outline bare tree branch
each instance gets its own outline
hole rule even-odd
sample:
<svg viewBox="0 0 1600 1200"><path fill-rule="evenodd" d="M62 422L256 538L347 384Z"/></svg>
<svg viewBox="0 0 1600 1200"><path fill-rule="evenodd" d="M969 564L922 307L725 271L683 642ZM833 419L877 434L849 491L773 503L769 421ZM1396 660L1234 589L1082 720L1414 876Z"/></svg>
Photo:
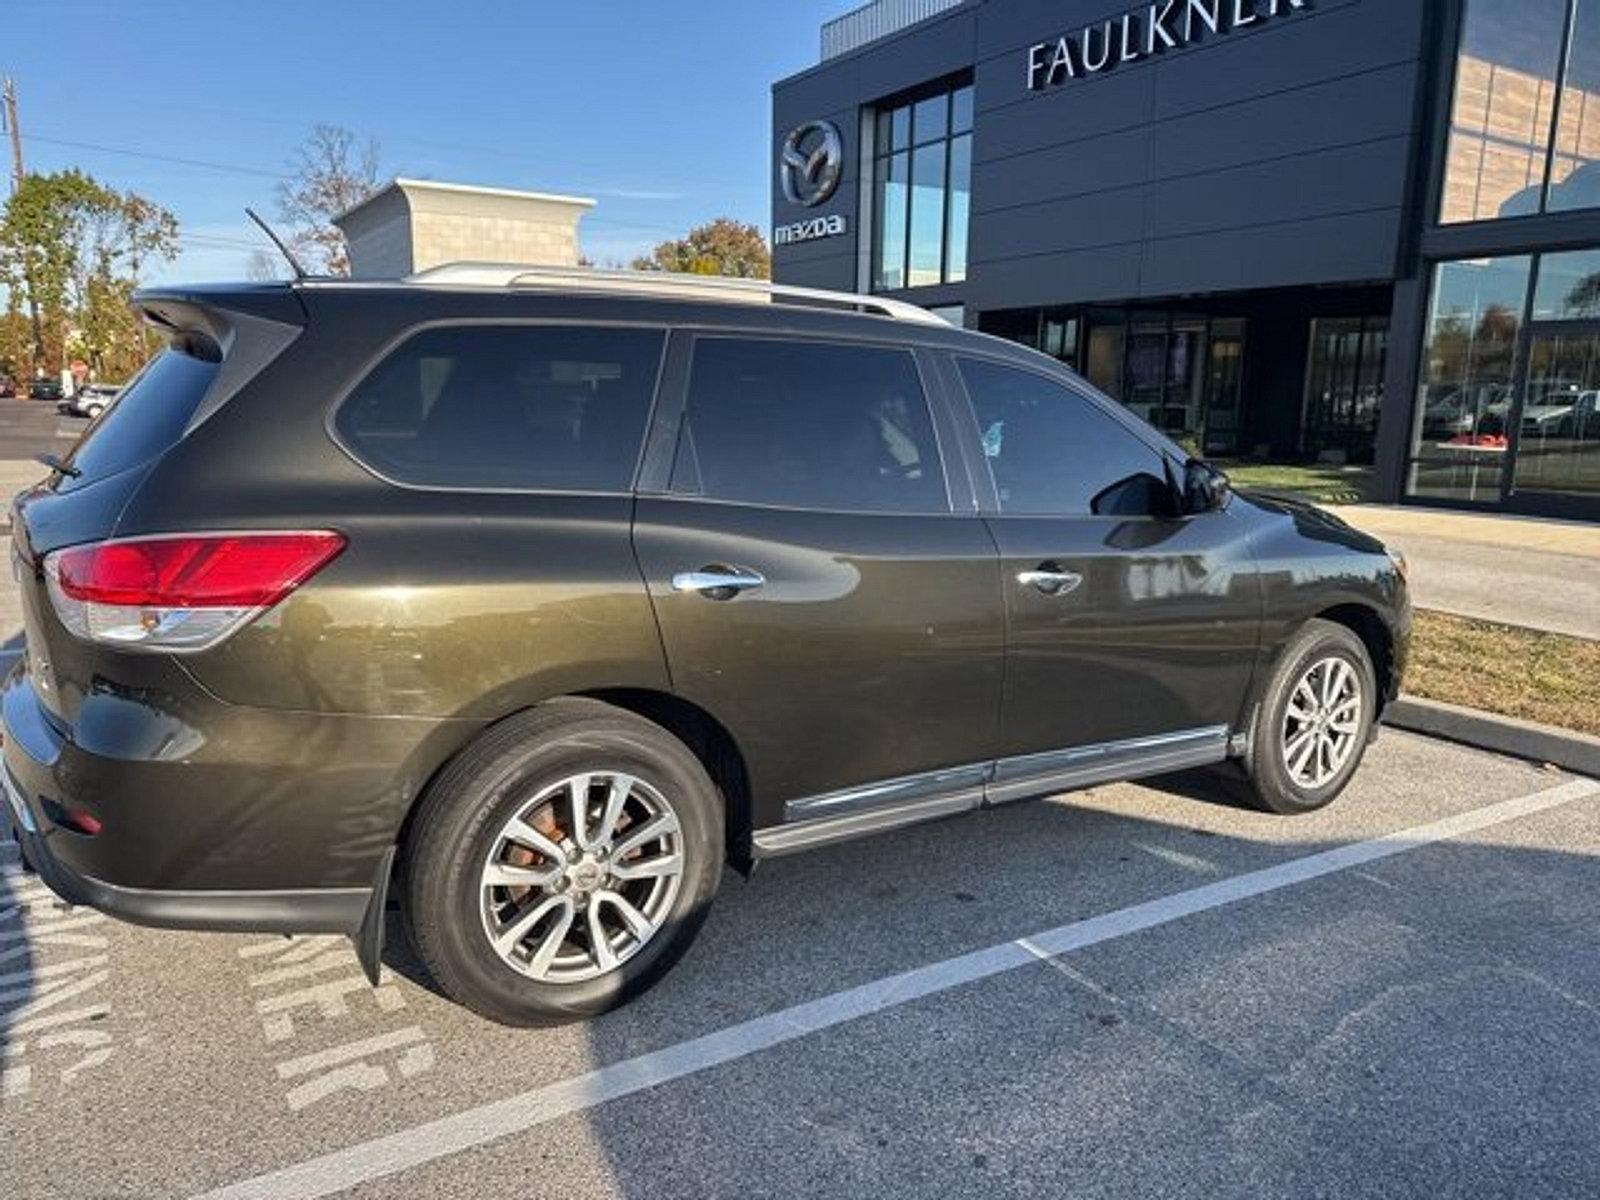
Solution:
<svg viewBox="0 0 1600 1200"><path fill-rule="evenodd" d="M293 230L289 239L296 253L312 272L343 276L350 274L348 251L343 234L331 221L377 191L381 182L379 148L374 138L361 141L355 133L338 125L318 124L288 163L292 177L278 184L277 197L280 216Z"/></svg>

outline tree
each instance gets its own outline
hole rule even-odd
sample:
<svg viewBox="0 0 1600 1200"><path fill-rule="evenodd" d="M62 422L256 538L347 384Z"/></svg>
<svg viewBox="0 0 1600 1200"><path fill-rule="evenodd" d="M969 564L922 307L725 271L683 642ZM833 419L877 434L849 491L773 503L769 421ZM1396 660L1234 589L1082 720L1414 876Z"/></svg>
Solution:
<svg viewBox="0 0 1600 1200"><path fill-rule="evenodd" d="M650 256L636 259L633 264L635 270L655 270L761 279L770 279L771 268L770 252L763 236L755 226L741 223L729 218L719 218L691 230L685 239L664 242L655 247Z"/></svg>
<svg viewBox="0 0 1600 1200"><path fill-rule="evenodd" d="M333 219L374 194L380 187L379 147L373 138L360 143L355 133L343 127L323 124L316 125L290 162L291 177L279 183L277 194L279 214L292 230L289 241L307 271L347 277L350 269L348 250L342 233L333 223Z"/></svg>
<svg viewBox="0 0 1600 1200"><path fill-rule="evenodd" d="M1569 317L1593 317L1600 309L1600 271L1585 275L1569 292L1566 301Z"/></svg>
<svg viewBox="0 0 1600 1200"><path fill-rule="evenodd" d="M41 315L42 343L31 348L32 368L48 372L59 370L70 348L85 355L101 374L122 375L137 367L146 358L143 331L126 305L146 263L153 258L174 259L178 248L178 221L169 211L132 192L120 192L75 169L47 175L27 175L11 197L0 220L0 279L13 296L25 294Z"/></svg>
<svg viewBox="0 0 1600 1200"><path fill-rule="evenodd" d="M30 322L22 310L20 298L15 291L8 291L5 308L0 313L0 376L9 376L15 379L25 379L29 373L26 368L32 357L32 331Z"/></svg>

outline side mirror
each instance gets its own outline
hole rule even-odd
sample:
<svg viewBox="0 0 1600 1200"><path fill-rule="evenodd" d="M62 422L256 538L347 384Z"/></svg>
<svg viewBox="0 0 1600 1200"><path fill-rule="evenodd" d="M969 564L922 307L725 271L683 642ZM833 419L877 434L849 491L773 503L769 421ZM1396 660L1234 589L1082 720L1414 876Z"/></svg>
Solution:
<svg viewBox="0 0 1600 1200"><path fill-rule="evenodd" d="M1195 514L1225 509L1231 495L1231 484L1226 474L1215 467L1198 459L1190 459L1184 467L1183 490L1184 510L1186 514Z"/></svg>

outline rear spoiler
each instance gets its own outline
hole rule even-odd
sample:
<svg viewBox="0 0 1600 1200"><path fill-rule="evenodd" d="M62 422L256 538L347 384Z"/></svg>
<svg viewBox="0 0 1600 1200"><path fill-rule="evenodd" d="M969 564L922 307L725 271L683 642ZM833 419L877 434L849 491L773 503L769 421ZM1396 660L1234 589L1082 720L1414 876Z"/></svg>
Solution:
<svg viewBox="0 0 1600 1200"><path fill-rule="evenodd" d="M217 376L188 425L189 431L205 421L295 340L303 330L309 315L296 289L286 284L200 286L142 289L132 297L132 307L145 323L162 334L173 350L221 365Z"/></svg>

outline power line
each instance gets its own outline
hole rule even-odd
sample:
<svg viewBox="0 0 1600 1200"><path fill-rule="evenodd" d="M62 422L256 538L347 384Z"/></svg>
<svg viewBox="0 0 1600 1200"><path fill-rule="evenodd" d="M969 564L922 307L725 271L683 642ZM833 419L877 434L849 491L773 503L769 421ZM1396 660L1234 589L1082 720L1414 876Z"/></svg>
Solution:
<svg viewBox="0 0 1600 1200"><path fill-rule="evenodd" d="M62 147L133 157L174 164L274 179L289 179L293 177L285 173L268 171L263 169L160 154L120 147L53 138L35 134L24 135L24 140Z"/></svg>
<svg viewBox="0 0 1600 1200"><path fill-rule="evenodd" d="M60 147L112 154L172 164L284 181L294 179L293 174L271 171L261 168L167 155L124 147L55 138L34 134L22 135L23 140ZM683 232L680 227L630 221L600 216L589 215L584 218L585 223L616 229L677 235Z"/></svg>

